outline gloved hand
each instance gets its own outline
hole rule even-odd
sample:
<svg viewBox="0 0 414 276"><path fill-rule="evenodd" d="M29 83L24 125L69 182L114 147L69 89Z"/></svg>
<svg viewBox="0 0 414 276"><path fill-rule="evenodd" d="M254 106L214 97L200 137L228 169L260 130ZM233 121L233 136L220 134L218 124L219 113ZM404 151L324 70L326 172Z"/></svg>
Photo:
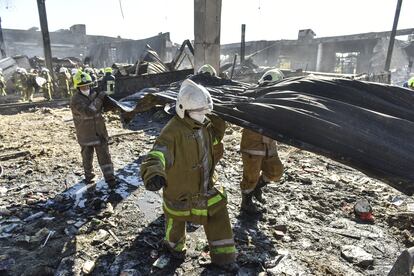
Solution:
<svg viewBox="0 0 414 276"><path fill-rule="evenodd" d="M105 98L106 94L104 91L100 91L96 98L97 98L101 100L103 100Z"/></svg>
<svg viewBox="0 0 414 276"><path fill-rule="evenodd" d="M147 181L146 188L147 190L152 191L157 191L159 190L166 185L166 181L164 177L157 175L155 175L155 176L151 178Z"/></svg>

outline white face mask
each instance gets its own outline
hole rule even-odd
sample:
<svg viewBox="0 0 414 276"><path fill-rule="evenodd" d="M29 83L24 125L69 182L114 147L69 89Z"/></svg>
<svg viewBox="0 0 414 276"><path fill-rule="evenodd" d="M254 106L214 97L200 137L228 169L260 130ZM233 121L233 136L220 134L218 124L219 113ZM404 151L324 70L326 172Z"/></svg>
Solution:
<svg viewBox="0 0 414 276"><path fill-rule="evenodd" d="M89 88L85 90L80 89L80 92L86 96L89 97L90 93L90 88Z"/></svg>
<svg viewBox="0 0 414 276"><path fill-rule="evenodd" d="M204 123L206 116L204 116L212 111L209 109L204 109L206 110L198 111L192 111L188 112L189 117L196 121L200 123Z"/></svg>

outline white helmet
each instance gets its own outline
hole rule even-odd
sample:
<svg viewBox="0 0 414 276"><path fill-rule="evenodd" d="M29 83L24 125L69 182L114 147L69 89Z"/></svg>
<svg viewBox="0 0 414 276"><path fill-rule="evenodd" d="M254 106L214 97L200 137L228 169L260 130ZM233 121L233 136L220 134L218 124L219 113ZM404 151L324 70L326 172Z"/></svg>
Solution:
<svg viewBox="0 0 414 276"><path fill-rule="evenodd" d="M44 72L49 72L49 69L45 68L47 67L42 67L41 70L42 74Z"/></svg>
<svg viewBox="0 0 414 276"><path fill-rule="evenodd" d="M18 67L17 69L16 67L16 72L20 73L21 74L27 74L27 72L25 68Z"/></svg>
<svg viewBox="0 0 414 276"><path fill-rule="evenodd" d="M213 108L213 104L212 99L210 94L205 87L199 85L188 79L185 79L181 85L180 90L177 97L176 104L176 113L180 118L184 118L185 115L185 111L203 111L201 110L211 111Z"/></svg>
<svg viewBox="0 0 414 276"><path fill-rule="evenodd" d="M199 69L197 73L200 74L207 74L207 73L211 75L212 76L217 76L216 70L209 64L206 64L199 68Z"/></svg>
<svg viewBox="0 0 414 276"><path fill-rule="evenodd" d="M76 74L78 71L78 69L74 68L72 69L71 70L71 75L76 75Z"/></svg>
<svg viewBox="0 0 414 276"><path fill-rule="evenodd" d="M267 83L271 83L279 81L283 79L284 78L284 74L278 69L273 69L268 71L259 79L258 84L261 85Z"/></svg>
<svg viewBox="0 0 414 276"><path fill-rule="evenodd" d="M66 75L67 71L67 68L63 67L62 66L59 70L59 73L65 73Z"/></svg>

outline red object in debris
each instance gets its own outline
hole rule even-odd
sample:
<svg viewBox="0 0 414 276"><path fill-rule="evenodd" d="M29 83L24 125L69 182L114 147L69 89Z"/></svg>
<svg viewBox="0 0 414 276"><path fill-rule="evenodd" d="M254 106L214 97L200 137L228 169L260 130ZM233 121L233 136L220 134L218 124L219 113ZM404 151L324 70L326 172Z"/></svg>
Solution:
<svg viewBox="0 0 414 276"><path fill-rule="evenodd" d="M363 221L373 222L374 221L374 217L371 212L363 212L365 213L360 213L359 216L359 218Z"/></svg>
<svg viewBox="0 0 414 276"><path fill-rule="evenodd" d="M368 200L364 199L361 199L357 201L354 206L354 213L356 217L362 221L369 222L374 222L374 217L372 213L372 208L369 203Z"/></svg>

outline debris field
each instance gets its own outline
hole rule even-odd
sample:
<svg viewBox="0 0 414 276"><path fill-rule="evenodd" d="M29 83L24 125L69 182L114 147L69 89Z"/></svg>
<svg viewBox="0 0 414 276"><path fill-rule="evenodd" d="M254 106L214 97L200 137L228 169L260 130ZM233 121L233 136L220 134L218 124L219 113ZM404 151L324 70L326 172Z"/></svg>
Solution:
<svg viewBox="0 0 414 276"><path fill-rule="evenodd" d="M106 114L112 158L120 184L115 192L110 192L101 175L97 184L87 186L82 183L83 174L79 146L76 141L71 113L68 107L34 109L14 115L0 115L0 162L4 171L0 179L0 275L227 275L224 271L210 265L207 242L202 226L190 224L187 228L187 255L185 260L172 259L163 249L164 221L161 205L161 193L146 192L139 174L140 162L151 147L167 117L161 112L149 112L139 116L127 126L122 125L117 113ZM413 231L414 201L391 187L348 167L323 157L279 143L279 154L285 166L284 176L280 182L271 184L265 189L266 211L261 217L241 216L239 210L241 197L239 185L242 174L242 164L239 149L242 128L229 124L224 139L225 155L216 168L220 183L226 187L229 198L229 210L238 252L239 275L387 275L403 249L414 245ZM375 221L367 224L354 216L353 206L359 199L367 199L372 207ZM95 159L95 172L101 172Z"/></svg>

